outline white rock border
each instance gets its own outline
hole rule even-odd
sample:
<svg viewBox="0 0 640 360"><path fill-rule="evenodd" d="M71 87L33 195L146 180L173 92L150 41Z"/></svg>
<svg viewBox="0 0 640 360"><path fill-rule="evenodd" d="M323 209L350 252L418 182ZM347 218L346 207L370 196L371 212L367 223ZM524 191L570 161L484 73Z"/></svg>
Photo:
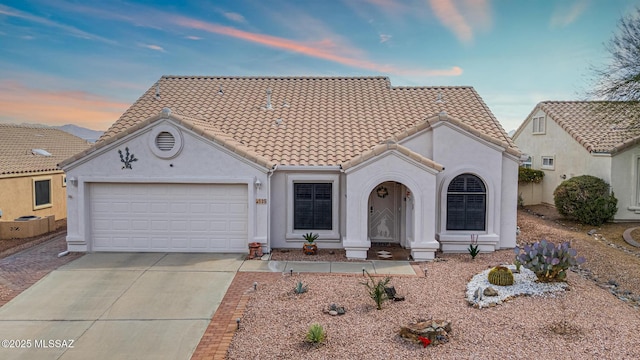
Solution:
<svg viewBox="0 0 640 360"><path fill-rule="evenodd" d="M523 295L540 296L551 293L565 291L568 287L567 282L555 282L547 283L537 282L537 278L534 272L521 266L520 273L513 273L514 277L514 284L510 286L499 286L489 283L488 278L488 274L491 269L488 269L474 276L467 285L466 294L466 299L470 305L479 308L485 308L501 304L505 301L514 297ZM498 296L476 296L480 287L479 293L481 294L488 287L492 287L498 292ZM516 265L503 265L514 271Z"/></svg>

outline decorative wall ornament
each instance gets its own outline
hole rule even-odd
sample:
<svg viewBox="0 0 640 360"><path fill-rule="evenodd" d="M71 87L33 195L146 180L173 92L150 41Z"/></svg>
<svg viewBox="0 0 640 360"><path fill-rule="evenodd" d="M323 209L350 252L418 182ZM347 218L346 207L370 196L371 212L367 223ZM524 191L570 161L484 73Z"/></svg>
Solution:
<svg viewBox="0 0 640 360"><path fill-rule="evenodd" d="M121 168L124 170L125 169L132 169L132 167L131 163L139 160L135 158L134 154L129 152L129 148L125 146L125 154L123 157L123 153L119 148L118 152L120 157L121 162L125 165Z"/></svg>
<svg viewBox="0 0 640 360"><path fill-rule="evenodd" d="M388 192L387 188L381 185L376 190L377 195L381 198L386 198L384 197L388 196Z"/></svg>

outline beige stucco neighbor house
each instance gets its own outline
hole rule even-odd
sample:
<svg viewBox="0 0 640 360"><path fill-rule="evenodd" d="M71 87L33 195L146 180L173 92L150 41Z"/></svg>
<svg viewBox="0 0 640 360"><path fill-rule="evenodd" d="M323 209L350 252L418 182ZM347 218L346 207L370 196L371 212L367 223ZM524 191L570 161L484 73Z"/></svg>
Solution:
<svg viewBox="0 0 640 360"><path fill-rule="evenodd" d="M87 149L90 145L84 140L60 130L49 128L8 124L0 124L0 221L12 221L16 218L23 216L33 216L44 217L53 215L57 219L63 219L67 217L65 173L56 165L61 161L75 154Z"/></svg>
<svg viewBox="0 0 640 360"><path fill-rule="evenodd" d="M538 104L513 135L513 139L526 158L525 165L545 172L544 178L539 186L523 185L520 192L525 204L554 204L553 193L556 187L564 180L578 175L591 175L601 178L610 184L618 201L618 211L613 220L623 221L640 220L640 133L637 126L633 126L630 121L622 116L623 112L616 110L617 103L611 103L610 111L606 113L595 102L579 101L546 101Z"/></svg>
<svg viewBox="0 0 640 360"><path fill-rule="evenodd" d="M319 248L345 248L348 258L366 258L368 249L376 242L394 243L409 249L415 260L433 260L436 251L466 251L472 234L478 234L481 251L514 247L516 234L517 170L520 153L473 87L393 87L387 77L219 77L163 76L122 115L92 148L60 164L77 185L69 186L68 249L74 251L247 252L249 242L260 242L267 252L272 248L301 248L305 232L317 233Z"/></svg>

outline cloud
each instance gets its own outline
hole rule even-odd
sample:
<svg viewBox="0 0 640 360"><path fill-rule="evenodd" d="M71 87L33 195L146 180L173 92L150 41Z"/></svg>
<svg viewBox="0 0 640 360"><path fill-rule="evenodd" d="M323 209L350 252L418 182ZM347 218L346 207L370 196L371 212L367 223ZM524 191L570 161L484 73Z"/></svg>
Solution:
<svg viewBox="0 0 640 360"><path fill-rule="evenodd" d="M389 41L392 37L392 35L384 34L379 34L380 43L384 43Z"/></svg>
<svg viewBox="0 0 640 360"><path fill-rule="evenodd" d="M435 15L442 24L453 32L459 40L465 43L473 42L475 29L486 29L490 28L492 24L492 20L490 12L490 7L487 0L466 0L454 3L454 0L429 0L429 4ZM460 4L460 7L455 6Z"/></svg>
<svg viewBox="0 0 640 360"><path fill-rule="evenodd" d="M22 122L26 119L35 122L53 125L60 125L72 123L85 127L98 130L107 129L131 104L119 102L93 94L81 91L47 90L31 88L18 81L12 80L0 80L0 121L17 121Z"/></svg>
<svg viewBox="0 0 640 360"><path fill-rule="evenodd" d="M162 46L151 44L140 44L140 46L148 49L161 52L165 52L164 48L160 47Z"/></svg>
<svg viewBox="0 0 640 360"><path fill-rule="evenodd" d="M318 58L353 67L363 69L386 73L405 75L440 76L457 76L462 74L462 69L455 66L449 69L419 69L401 68L391 65L379 64L365 59L349 56L342 53L343 48L337 45L330 39L324 39L320 41L312 42L302 42L274 36L249 32L230 27L205 22L181 16L177 16L169 20L177 25L191 29L195 29L243 40L265 46L297 53L311 57ZM354 49L344 49L348 53L352 53Z"/></svg>
<svg viewBox="0 0 640 360"><path fill-rule="evenodd" d="M204 39L202 37L194 36L185 36L185 38L189 40L193 40L196 41Z"/></svg>
<svg viewBox="0 0 640 360"><path fill-rule="evenodd" d="M223 12L223 15L228 19L235 22L240 23L246 23L246 19L240 14L232 12Z"/></svg>
<svg viewBox="0 0 640 360"><path fill-rule="evenodd" d="M577 0L570 6L560 6L556 7L551 17L550 22L550 26L553 28L562 28L568 26L574 22L585 12L589 5L589 0Z"/></svg>
<svg viewBox="0 0 640 360"><path fill-rule="evenodd" d="M42 17L40 17L0 4L0 15L4 15L9 17L13 17L49 27L62 30L72 36L89 40L95 40L111 44L115 44L116 42L81 30L71 26L58 23Z"/></svg>

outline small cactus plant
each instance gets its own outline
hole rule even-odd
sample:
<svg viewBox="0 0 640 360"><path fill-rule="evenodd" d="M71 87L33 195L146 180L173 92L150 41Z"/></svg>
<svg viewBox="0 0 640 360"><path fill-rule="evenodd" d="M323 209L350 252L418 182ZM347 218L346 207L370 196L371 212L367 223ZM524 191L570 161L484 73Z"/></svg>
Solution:
<svg viewBox="0 0 640 360"><path fill-rule="evenodd" d="M516 247L514 250L516 254L516 259L526 268L534 272L540 282L546 282L565 281L566 275L566 270L571 267L585 262L584 256L576 258L577 250L570 248L570 242L565 242L557 245L544 239L531 245L527 245L522 248Z"/></svg>
<svg viewBox="0 0 640 360"><path fill-rule="evenodd" d="M308 291L308 287L303 284L302 281L298 281L298 282L295 288L294 289L295 294L302 294Z"/></svg>
<svg viewBox="0 0 640 360"><path fill-rule="evenodd" d="M326 332L320 323L313 323L309 328L305 337L305 341L314 345L318 346L322 344L326 338Z"/></svg>
<svg viewBox="0 0 640 360"><path fill-rule="evenodd" d="M514 277L512 272L509 268L502 266L496 266L489 271L488 276L488 280L491 284L501 286L508 286L513 285L514 281Z"/></svg>

